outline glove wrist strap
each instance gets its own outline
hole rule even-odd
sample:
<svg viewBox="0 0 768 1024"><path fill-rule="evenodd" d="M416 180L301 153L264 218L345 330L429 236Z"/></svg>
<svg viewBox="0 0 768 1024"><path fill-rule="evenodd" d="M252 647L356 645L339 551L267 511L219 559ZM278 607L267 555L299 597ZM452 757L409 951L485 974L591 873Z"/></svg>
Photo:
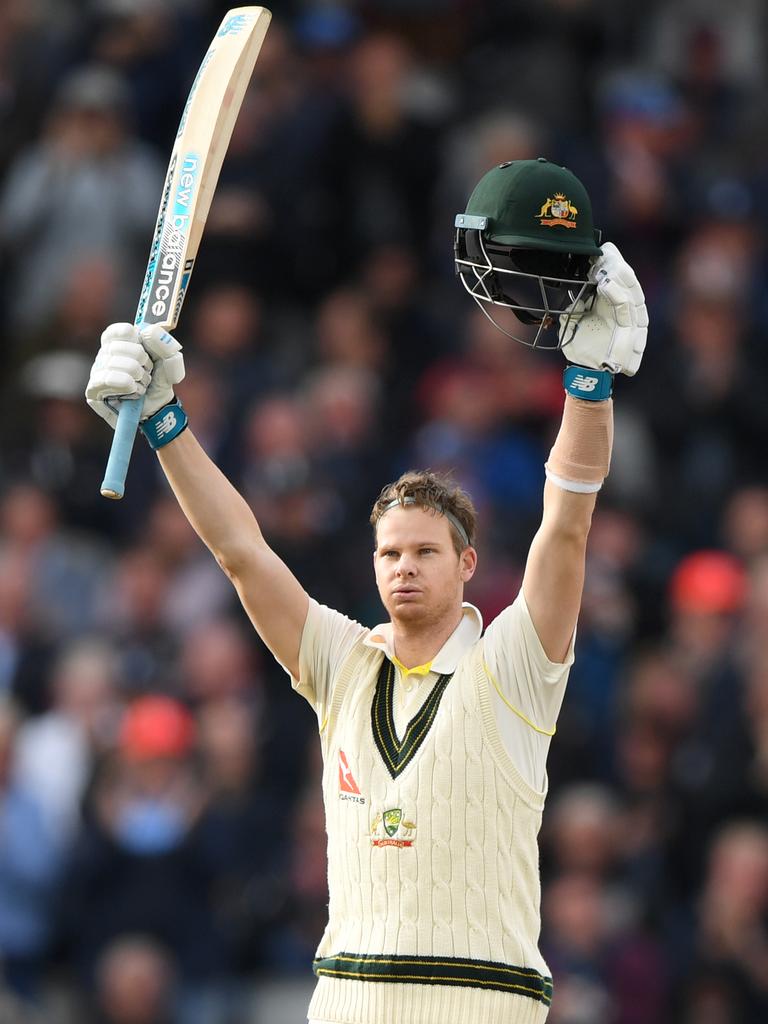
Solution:
<svg viewBox="0 0 768 1024"><path fill-rule="evenodd" d="M609 371L568 364L564 371L563 382L566 393L577 399L597 402L606 400L612 396L613 376Z"/></svg>
<svg viewBox="0 0 768 1024"><path fill-rule="evenodd" d="M140 424L140 428L152 449L157 450L174 440L188 426L188 417L180 401L175 397L172 402L168 403Z"/></svg>

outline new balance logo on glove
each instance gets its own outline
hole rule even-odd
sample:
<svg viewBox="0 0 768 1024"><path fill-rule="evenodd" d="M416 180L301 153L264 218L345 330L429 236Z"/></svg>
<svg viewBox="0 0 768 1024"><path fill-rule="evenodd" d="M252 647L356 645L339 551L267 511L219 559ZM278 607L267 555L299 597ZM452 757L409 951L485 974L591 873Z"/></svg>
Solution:
<svg viewBox="0 0 768 1024"><path fill-rule="evenodd" d="M570 364L566 367L563 377L564 390L573 397L590 401L603 401L611 396L613 376L607 369L595 369Z"/></svg>
<svg viewBox="0 0 768 1024"><path fill-rule="evenodd" d="M185 411L177 397L173 403L160 409L152 416L142 422L139 427L153 449L160 448L172 441L186 428L188 421Z"/></svg>
<svg viewBox="0 0 768 1024"><path fill-rule="evenodd" d="M593 392L597 386L598 380L596 377L588 376L581 374L577 374L572 378L571 387L577 390L585 392Z"/></svg>
<svg viewBox="0 0 768 1024"><path fill-rule="evenodd" d="M155 428L157 439L162 438L173 430L177 423L177 417L174 410L169 410L157 423Z"/></svg>

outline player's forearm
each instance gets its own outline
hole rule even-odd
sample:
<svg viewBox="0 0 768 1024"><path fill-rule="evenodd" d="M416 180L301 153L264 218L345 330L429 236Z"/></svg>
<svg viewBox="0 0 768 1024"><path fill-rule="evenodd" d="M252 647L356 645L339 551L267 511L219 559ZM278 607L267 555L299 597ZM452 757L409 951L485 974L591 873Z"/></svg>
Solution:
<svg viewBox="0 0 768 1024"><path fill-rule="evenodd" d="M546 654L554 662L562 662L566 657L578 616L583 590L587 540L597 495L568 492L547 480L544 491L544 513L541 525L532 542L527 560L522 589L533 623Z"/></svg>
<svg viewBox="0 0 768 1024"><path fill-rule="evenodd" d="M565 658L576 625L583 589L587 540L598 492L609 469L613 427L612 400L582 401L567 394L561 426L546 465L547 479L544 491L544 508L542 522L530 549L523 584L523 591L533 622L546 653L551 660L559 662Z"/></svg>
<svg viewBox="0 0 768 1024"><path fill-rule="evenodd" d="M234 576L238 575L238 567L254 548L265 543L260 529L252 511L245 500L205 452L190 429L186 429L174 440L157 451L161 465L170 485L191 525L228 574Z"/></svg>
<svg viewBox="0 0 768 1024"><path fill-rule="evenodd" d="M578 561L582 560L598 492L609 472L613 438L613 403L611 398L601 401L584 401L566 394L561 425L545 467L547 479L544 491L544 509L540 533L550 545L562 546L563 552Z"/></svg>

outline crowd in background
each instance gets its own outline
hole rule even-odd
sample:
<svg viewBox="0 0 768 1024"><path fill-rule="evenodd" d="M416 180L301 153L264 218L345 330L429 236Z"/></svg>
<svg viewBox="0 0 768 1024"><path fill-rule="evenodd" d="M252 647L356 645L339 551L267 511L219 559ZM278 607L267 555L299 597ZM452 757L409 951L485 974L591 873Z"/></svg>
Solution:
<svg viewBox="0 0 768 1024"><path fill-rule="evenodd" d="M646 357L637 379L616 381L614 462L594 519L575 663L549 762L550 794L542 832L543 950L556 979L551 1024L763 1024L768 1018L768 301L765 240L768 221L768 16L762 0L502 0L274 0L274 17L233 137L178 330L189 373L179 389L197 437L252 504L268 539L314 597L371 626L383 617L373 583L368 512L382 485L410 466L449 470L472 494L480 512L479 569L467 595L488 621L514 598L541 507L543 464L562 412L561 354L527 350L495 332L453 278L452 226L476 180L497 162L545 155L572 168L592 194L596 223L638 271L652 318ZM106 502L98 492L111 435L82 398L102 328L134 316L169 148L190 82L226 3L204 0L4 0L0 9L0 1020L66 1024L277 1024L277 1011L260 1014L254 994L272 978L311 986L310 962L325 919L327 896L317 723L253 633L226 579L179 512L147 447L138 441L123 502Z"/></svg>

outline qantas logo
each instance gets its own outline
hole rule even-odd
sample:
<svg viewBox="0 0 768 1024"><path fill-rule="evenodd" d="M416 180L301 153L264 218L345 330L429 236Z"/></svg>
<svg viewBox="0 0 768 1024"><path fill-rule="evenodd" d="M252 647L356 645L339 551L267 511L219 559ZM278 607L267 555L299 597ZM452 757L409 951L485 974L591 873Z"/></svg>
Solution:
<svg viewBox="0 0 768 1024"><path fill-rule="evenodd" d="M339 784L340 790L359 795L360 791L350 768L344 750L339 750Z"/></svg>
<svg viewBox="0 0 768 1024"><path fill-rule="evenodd" d="M365 804L365 798L361 796L359 787L354 777L346 756L343 750L339 749L339 795L340 799L349 800L361 804Z"/></svg>

